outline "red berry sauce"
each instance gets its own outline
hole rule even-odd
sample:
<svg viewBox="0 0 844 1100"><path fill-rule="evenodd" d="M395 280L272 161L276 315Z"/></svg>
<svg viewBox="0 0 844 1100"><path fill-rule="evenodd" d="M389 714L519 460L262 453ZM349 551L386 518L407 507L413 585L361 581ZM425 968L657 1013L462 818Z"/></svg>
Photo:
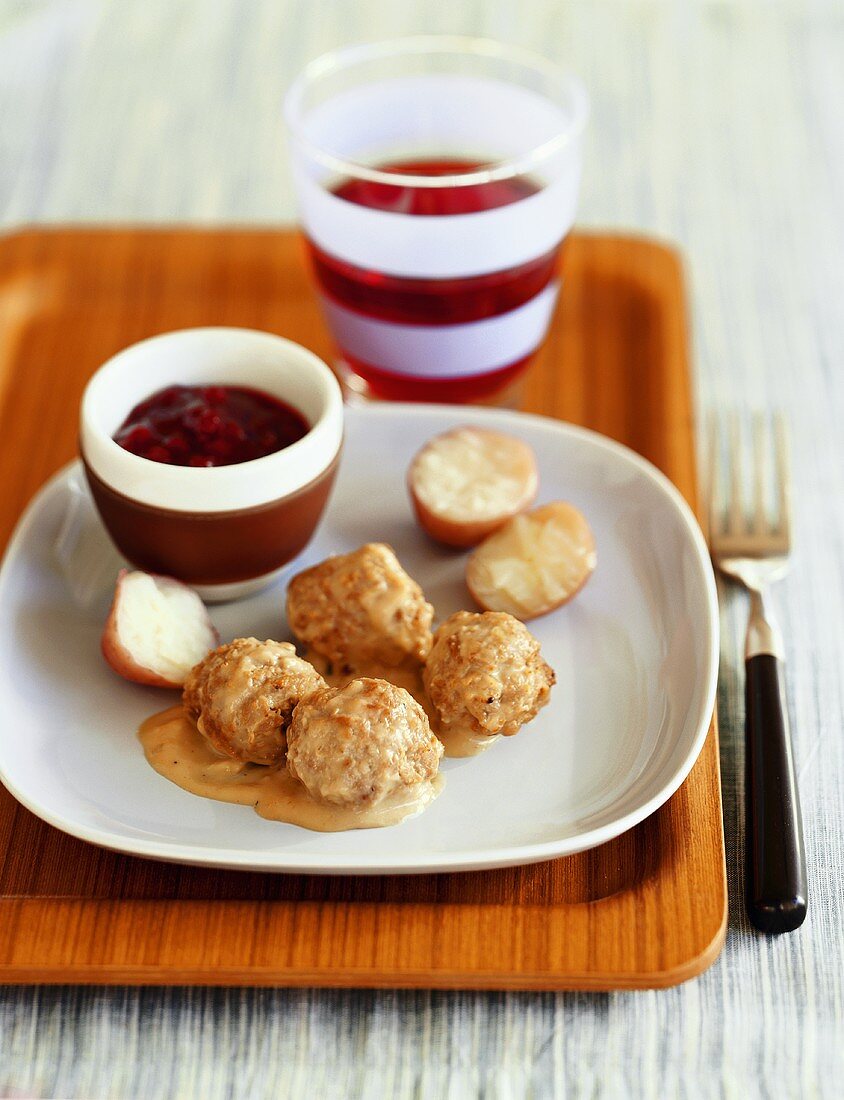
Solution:
<svg viewBox="0 0 844 1100"><path fill-rule="evenodd" d="M223 385L194 386L172 385L154 393L132 409L114 436L115 441L126 450L153 461L181 466L212 467L242 463L274 453L301 439L309 430L309 425L298 411L268 393L247 387Z"/></svg>

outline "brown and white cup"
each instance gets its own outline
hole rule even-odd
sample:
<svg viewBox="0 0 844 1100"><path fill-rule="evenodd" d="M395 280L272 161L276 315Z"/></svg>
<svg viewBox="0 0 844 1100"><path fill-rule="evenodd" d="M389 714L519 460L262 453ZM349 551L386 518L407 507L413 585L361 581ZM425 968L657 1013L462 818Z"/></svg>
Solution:
<svg viewBox="0 0 844 1100"><path fill-rule="evenodd" d="M241 597L270 583L311 539L327 502L339 462L343 433L342 395L335 377L323 361L302 346L273 334L237 328L196 328L156 336L126 348L104 364L88 382L81 404L80 448L88 484L103 523L120 552L139 569L175 577L195 588L206 599L223 600ZM112 439L130 410L154 391L172 385L243 385L266 391L298 409L311 427L305 437L280 451L245 463L207 468L184 467L155 462L129 452Z"/></svg>

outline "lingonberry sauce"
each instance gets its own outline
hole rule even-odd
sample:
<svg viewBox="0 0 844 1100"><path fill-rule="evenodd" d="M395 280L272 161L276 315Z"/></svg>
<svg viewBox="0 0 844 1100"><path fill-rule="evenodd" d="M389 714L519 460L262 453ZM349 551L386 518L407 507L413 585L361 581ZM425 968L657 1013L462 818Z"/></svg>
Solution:
<svg viewBox="0 0 844 1100"><path fill-rule="evenodd" d="M181 466L212 467L242 463L274 453L301 439L309 430L309 425L298 411L270 394L252 388L226 385L191 386L173 385L155 392L132 409L114 436L115 441L126 450L153 461Z"/></svg>

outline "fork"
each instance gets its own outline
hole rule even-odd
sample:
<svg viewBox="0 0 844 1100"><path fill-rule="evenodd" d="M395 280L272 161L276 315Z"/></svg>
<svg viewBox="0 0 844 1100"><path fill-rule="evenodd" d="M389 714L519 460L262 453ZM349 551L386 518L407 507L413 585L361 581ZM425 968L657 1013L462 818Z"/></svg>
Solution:
<svg viewBox="0 0 844 1100"><path fill-rule="evenodd" d="M745 651L746 748L745 757L745 889L747 914L755 927L764 932L779 933L793 931L803 923L807 910L807 888L802 824L786 702L782 637L772 611L767 588L787 572L791 547L791 498L787 431L782 414L774 414L772 426L759 414L753 420L753 492L748 513L743 490L740 418L733 413L723 434L714 415L710 425L709 539L713 561L721 573L744 586L751 598ZM769 488L776 503L772 510L768 505ZM723 484L725 478L730 482L726 501ZM722 450L729 456L725 475Z"/></svg>

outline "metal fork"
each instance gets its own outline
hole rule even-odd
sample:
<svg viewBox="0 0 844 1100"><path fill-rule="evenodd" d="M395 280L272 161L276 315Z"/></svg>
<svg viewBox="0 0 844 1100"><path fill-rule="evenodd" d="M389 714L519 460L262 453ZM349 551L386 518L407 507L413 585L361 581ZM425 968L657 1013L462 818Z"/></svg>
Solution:
<svg viewBox="0 0 844 1100"><path fill-rule="evenodd" d="M748 511L743 490L741 429L738 415L731 415L724 434L713 415L710 426L709 540L713 561L721 573L743 585L750 595L750 613L745 647L746 699L745 813L746 907L750 921L764 932L790 932L802 925L807 911L807 890L802 823L786 704L782 638L771 608L767 587L787 572L791 547L791 517L789 447L786 425L781 414L774 414L772 426L759 414L753 424L753 492ZM769 488L776 503L774 509L768 506ZM729 454L726 472L721 452ZM730 482L727 495L724 489L724 480Z"/></svg>

